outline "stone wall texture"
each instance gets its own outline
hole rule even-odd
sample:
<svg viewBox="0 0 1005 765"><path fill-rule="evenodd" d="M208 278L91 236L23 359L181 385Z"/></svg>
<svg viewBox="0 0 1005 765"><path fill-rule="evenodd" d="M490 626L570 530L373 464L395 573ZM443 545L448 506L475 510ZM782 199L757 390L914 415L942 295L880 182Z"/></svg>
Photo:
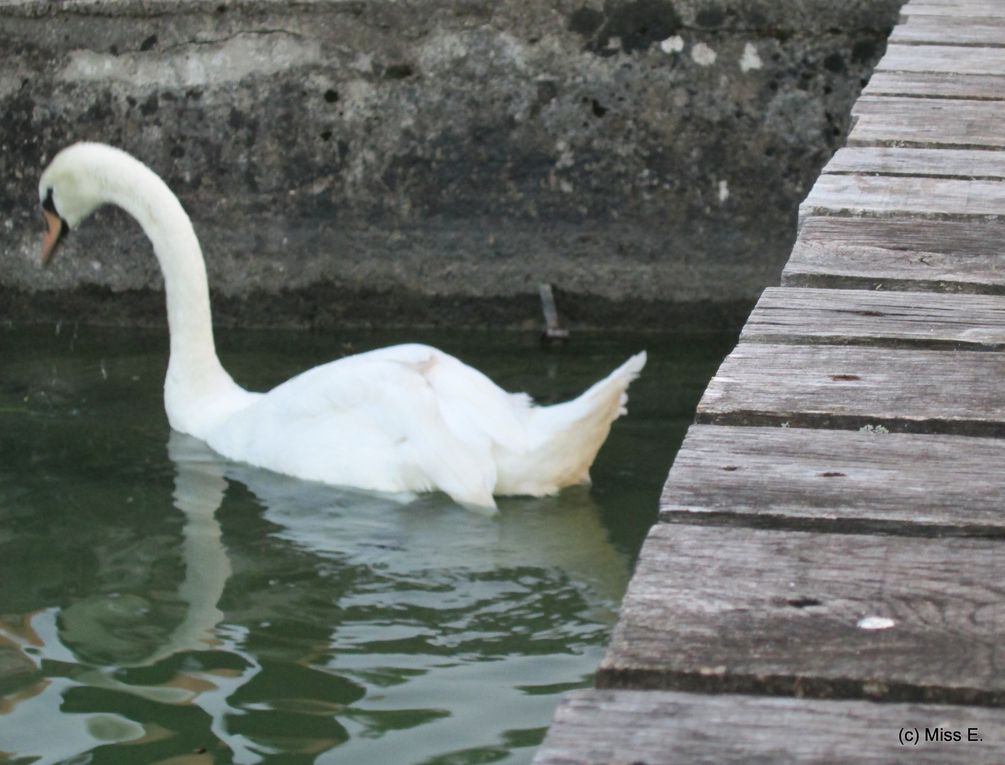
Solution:
<svg viewBox="0 0 1005 765"><path fill-rule="evenodd" d="M565 319L575 325L668 329L711 306L745 306L776 278L794 237L796 207L849 128L849 111L897 19L900 0L203 0L7 0L0 13L0 319L163 321L158 269L139 228L119 211L103 210L72 234L49 269L36 265L42 226L37 199L37 174L58 149L81 138L117 144L147 162L177 191L203 240L219 323L328 326L340 323L537 325L537 283L553 283Z"/></svg>

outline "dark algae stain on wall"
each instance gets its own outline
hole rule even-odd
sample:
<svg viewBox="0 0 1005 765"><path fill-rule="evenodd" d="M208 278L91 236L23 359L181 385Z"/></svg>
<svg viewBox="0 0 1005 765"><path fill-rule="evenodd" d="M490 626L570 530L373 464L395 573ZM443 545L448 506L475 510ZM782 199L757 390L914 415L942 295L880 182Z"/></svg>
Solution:
<svg viewBox="0 0 1005 765"><path fill-rule="evenodd" d="M672 4L666 0L633 0L627 3L608 0L601 12L588 7L579 8L570 18L570 29L586 38L586 49L603 56L611 56L621 51L628 53L645 50L651 46L675 34L680 30L682 23Z"/></svg>

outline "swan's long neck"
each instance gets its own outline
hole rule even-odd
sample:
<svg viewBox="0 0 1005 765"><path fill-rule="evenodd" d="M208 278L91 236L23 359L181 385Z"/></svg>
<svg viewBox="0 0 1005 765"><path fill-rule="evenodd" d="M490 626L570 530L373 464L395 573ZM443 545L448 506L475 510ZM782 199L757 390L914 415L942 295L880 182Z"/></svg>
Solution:
<svg viewBox="0 0 1005 765"><path fill-rule="evenodd" d="M178 199L161 179L142 163L123 153L116 152L113 161L102 164L105 200L123 208L138 221L151 242L164 278L170 339L170 357L165 386L165 404L170 424L177 430L205 438L205 415L214 405L213 400L243 392L235 384L220 363L215 350L207 275L201 249L190 220Z"/></svg>

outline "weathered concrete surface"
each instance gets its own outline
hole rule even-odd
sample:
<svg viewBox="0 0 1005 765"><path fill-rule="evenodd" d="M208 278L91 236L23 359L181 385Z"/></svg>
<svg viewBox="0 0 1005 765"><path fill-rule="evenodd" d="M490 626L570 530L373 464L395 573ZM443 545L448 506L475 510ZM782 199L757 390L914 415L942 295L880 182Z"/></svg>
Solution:
<svg viewBox="0 0 1005 765"><path fill-rule="evenodd" d="M538 323L537 282L553 282L566 320L587 325L663 326L706 302L746 305L778 272L792 244L796 206L847 130L849 109L897 17L900 0L321 0L50 2L14 0L0 6L0 318L61 317L109 320L160 320L157 267L137 227L118 212L103 212L72 235L48 271L35 266L41 229L36 187L39 170L59 148L79 138L112 142L136 154L164 176L190 211L204 245L220 322L331 324L340 321Z"/></svg>

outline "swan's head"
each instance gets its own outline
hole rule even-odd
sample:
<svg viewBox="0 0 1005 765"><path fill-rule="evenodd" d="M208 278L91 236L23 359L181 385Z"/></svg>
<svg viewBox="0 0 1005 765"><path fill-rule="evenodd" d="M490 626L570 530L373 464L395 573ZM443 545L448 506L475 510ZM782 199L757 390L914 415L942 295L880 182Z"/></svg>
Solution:
<svg viewBox="0 0 1005 765"><path fill-rule="evenodd" d="M56 156L42 174L39 184L39 196L48 229L43 241L41 257L43 264L47 263L66 234L108 199L103 190L109 158L122 152L102 144L78 143L63 150Z"/></svg>

